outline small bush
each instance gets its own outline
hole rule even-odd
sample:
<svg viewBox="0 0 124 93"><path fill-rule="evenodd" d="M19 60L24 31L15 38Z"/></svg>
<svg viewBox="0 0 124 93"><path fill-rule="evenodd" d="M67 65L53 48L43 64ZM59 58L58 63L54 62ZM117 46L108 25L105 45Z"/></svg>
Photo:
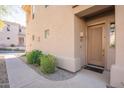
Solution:
<svg viewBox="0 0 124 93"><path fill-rule="evenodd" d="M55 71L56 63L55 62L56 60L54 56L49 54L47 55L42 55L41 57L40 68L43 73L45 73L49 74L50 73L54 73Z"/></svg>
<svg viewBox="0 0 124 93"><path fill-rule="evenodd" d="M40 57L42 54L42 52L38 50L33 50L33 51L26 54L27 60L29 64L36 64L40 65Z"/></svg>
<svg viewBox="0 0 124 93"><path fill-rule="evenodd" d="M33 60L31 59L33 58L32 55L33 57L32 52L30 52L26 54L27 61L29 64L33 64Z"/></svg>
<svg viewBox="0 0 124 93"><path fill-rule="evenodd" d="M40 65L40 56L42 56L42 52L37 50L36 50L34 51L33 52L33 63L36 64Z"/></svg>

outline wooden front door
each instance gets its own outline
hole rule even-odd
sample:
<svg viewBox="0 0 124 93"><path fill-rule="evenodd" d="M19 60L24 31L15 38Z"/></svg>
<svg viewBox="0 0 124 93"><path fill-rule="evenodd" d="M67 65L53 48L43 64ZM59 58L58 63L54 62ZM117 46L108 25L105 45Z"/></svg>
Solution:
<svg viewBox="0 0 124 93"><path fill-rule="evenodd" d="M104 51L104 24L100 25L90 26L88 28L87 37L88 35L87 40L87 60L88 64L91 64L100 66L104 66L104 54L105 56Z"/></svg>

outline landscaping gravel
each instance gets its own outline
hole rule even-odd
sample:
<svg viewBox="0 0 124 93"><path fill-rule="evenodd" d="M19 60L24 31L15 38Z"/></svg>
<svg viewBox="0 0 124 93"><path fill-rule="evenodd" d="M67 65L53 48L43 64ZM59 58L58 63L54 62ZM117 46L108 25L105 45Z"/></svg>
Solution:
<svg viewBox="0 0 124 93"><path fill-rule="evenodd" d="M30 67L38 73L44 77L50 80L55 81L61 81L69 79L74 77L75 75L76 77L76 73L74 73L64 70L60 68L56 68L56 71L54 73L50 74L46 74L42 73L39 66L37 65L28 64L25 56L21 56L20 59L24 62Z"/></svg>
<svg viewBox="0 0 124 93"><path fill-rule="evenodd" d="M0 88L9 88L10 86L9 87L9 82L7 73L6 66L4 59L4 57L2 56L0 56Z"/></svg>

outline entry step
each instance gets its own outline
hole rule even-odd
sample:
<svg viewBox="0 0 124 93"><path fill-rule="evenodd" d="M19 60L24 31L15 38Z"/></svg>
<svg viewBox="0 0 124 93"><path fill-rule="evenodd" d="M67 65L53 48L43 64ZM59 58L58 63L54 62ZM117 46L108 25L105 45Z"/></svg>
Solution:
<svg viewBox="0 0 124 93"><path fill-rule="evenodd" d="M87 64L89 65L85 65L84 69L90 70L95 72L102 73L103 73L104 69L104 67L100 66L93 65L91 64Z"/></svg>
<svg viewBox="0 0 124 93"><path fill-rule="evenodd" d="M100 69L104 70L104 67L95 65L89 64L87 65L85 66L87 66Z"/></svg>

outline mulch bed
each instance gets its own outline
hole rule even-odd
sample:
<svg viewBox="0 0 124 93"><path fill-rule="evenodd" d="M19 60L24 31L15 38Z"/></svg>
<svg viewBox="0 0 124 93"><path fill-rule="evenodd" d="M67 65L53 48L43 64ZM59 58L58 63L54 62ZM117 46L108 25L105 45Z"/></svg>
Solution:
<svg viewBox="0 0 124 93"><path fill-rule="evenodd" d="M9 88L10 86L9 87L9 82L7 72L6 65L4 59L4 57L2 56L0 56L0 88Z"/></svg>

